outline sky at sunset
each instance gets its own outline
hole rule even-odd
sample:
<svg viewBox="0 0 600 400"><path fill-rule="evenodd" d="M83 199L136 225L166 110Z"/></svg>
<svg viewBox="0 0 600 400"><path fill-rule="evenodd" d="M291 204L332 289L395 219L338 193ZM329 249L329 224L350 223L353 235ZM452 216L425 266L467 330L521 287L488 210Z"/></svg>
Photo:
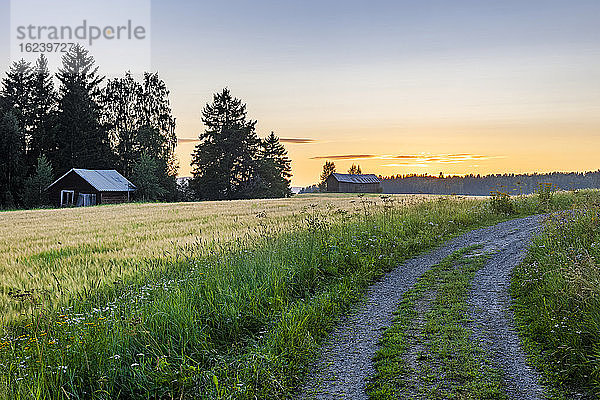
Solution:
<svg viewBox="0 0 600 400"><path fill-rule="evenodd" d="M189 175L189 157L202 126L201 110L215 92L227 87L247 104L250 118L258 120L259 135L266 136L271 130L283 139L293 163L293 186L303 186L316 183L325 160L335 161L339 172L345 172L351 164L359 164L364 172L388 175L413 173L448 174L598 170L600 159L600 1L511 0L499 1L312 1L152 1L151 52L152 69L159 72L171 90L171 99L177 127L180 176ZM5 71L9 64L9 1L0 0L0 71Z"/></svg>

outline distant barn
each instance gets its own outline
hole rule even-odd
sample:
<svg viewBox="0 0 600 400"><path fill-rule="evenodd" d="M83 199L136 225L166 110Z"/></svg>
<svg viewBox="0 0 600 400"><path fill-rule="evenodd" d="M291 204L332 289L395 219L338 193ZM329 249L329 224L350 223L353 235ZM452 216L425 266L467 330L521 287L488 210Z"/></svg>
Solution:
<svg viewBox="0 0 600 400"><path fill-rule="evenodd" d="M327 192L350 193L381 193L381 179L373 174L347 174L333 173L327 178L326 182Z"/></svg>
<svg viewBox="0 0 600 400"><path fill-rule="evenodd" d="M49 195L52 202L61 207L74 206L90 206L100 204L113 204L129 202L131 193L137 189L132 183L115 170L102 170L72 169L50 185L47 189Z"/></svg>

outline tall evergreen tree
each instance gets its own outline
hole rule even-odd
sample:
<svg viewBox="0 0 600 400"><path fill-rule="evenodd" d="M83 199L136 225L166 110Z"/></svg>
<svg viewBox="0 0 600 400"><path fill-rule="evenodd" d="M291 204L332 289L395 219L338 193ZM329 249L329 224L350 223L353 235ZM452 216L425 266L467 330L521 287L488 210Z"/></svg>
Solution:
<svg viewBox="0 0 600 400"><path fill-rule="evenodd" d="M2 87L0 93L0 111L2 115L10 113L16 120L18 131L18 136L13 139L17 142L11 142L11 146L17 145L22 170L18 172L22 175L26 175L26 162L25 157L30 147L31 139L31 117L32 113L31 108L32 101L33 69L30 63L23 60L12 63L2 82Z"/></svg>
<svg viewBox="0 0 600 400"><path fill-rule="evenodd" d="M192 171L193 177L190 187L199 199L234 199L254 197L257 188L259 184L258 167L258 153L260 141L255 130L256 121L249 120L247 116L246 105L232 95L227 87L223 91L214 95L212 104L207 104L203 110L203 116L202 120L206 127L205 131L199 135L200 142L196 147L192 155Z"/></svg>
<svg viewBox="0 0 600 400"><path fill-rule="evenodd" d="M29 164L33 164L42 154L48 156L50 160L54 160L57 156L58 146L56 139L56 131L55 127L56 119L56 105L57 97L52 76L48 68L48 61L42 53L35 64L32 86L31 113L31 134L30 151L28 155Z"/></svg>
<svg viewBox="0 0 600 400"><path fill-rule="evenodd" d="M261 197L265 197L274 198L291 196L290 179L291 175L291 160L288 158L286 149L280 142L279 138L273 132L261 142L261 180L262 184Z"/></svg>
<svg viewBox="0 0 600 400"><path fill-rule="evenodd" d="M2 82L1 94L3 111L6 112L12 111L13 115L17 120L18 125L23 135L22 139L23 141L22 148L28 149L28 132L31 119L32 90L34 78L34 71L32 65L24 60L20 60L13 63Z"/></svg>
<svg viewBox="0 0 600 400"><path fill-rule="evenodd" d="M57 76L60 82L58 112L57 117L58 141L59 149L56 166L59 174L73 167L97 169L113 166L113 159L108 136L108 129L100 122L101 108L99 103L101 94L101 84L104 78L98 74L98 69L93 58L85 48L79 45L74 45L63 57L63 64Z"/></svg>
<svg viewBox="0 0 600 400"><path fill-rule="evenodd" d="M17 118L12 110L5 113L0 119L0 202L3 207L11 208L21 204L21 187L24 177L23 171L25 155L23 145L23 135Z"/></svg>

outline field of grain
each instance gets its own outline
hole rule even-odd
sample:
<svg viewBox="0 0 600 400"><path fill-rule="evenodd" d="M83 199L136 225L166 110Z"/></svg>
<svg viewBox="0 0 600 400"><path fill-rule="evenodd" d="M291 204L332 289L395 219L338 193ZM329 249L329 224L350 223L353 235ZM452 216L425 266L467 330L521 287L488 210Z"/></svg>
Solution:
<svg viewBox="0 0 600 400"><path fill-rule="evenodd" d="M31 310L32 305L49 304L103 284L147 273L149 269L165 267L173 263L183 251L189 256L190 248L208 247L234 241L248 243L265 234L273 235L305 228L305 218L315 213L326 214L333 220L364 212L367 206L371 212L384 205L380 196L326 195L303 195L288 199L162 204L133 204L52 210L0 212L0 320L12 319ZM396 205L405 206L424 201L428 196L393 196Z"/></svg>

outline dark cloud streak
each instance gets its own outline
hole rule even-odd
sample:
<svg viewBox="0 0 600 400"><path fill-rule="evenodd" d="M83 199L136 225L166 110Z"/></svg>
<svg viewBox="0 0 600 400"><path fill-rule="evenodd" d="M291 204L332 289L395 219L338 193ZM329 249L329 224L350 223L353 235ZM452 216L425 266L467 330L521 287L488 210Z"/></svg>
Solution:
<svg viewBox="0 0 600 400"><path fill-rule="evenodd" d="M318 142L314 139L304 138L280 138L280 142L282 143L301 144L307 144L314 143Z"/></svg>
<svg viewBox="0 0 600 400"><path fill-rule="evenodd" d="M199 139L195 138L179 138L177 139L178 143L186 143L199 142Z"/></svg>

